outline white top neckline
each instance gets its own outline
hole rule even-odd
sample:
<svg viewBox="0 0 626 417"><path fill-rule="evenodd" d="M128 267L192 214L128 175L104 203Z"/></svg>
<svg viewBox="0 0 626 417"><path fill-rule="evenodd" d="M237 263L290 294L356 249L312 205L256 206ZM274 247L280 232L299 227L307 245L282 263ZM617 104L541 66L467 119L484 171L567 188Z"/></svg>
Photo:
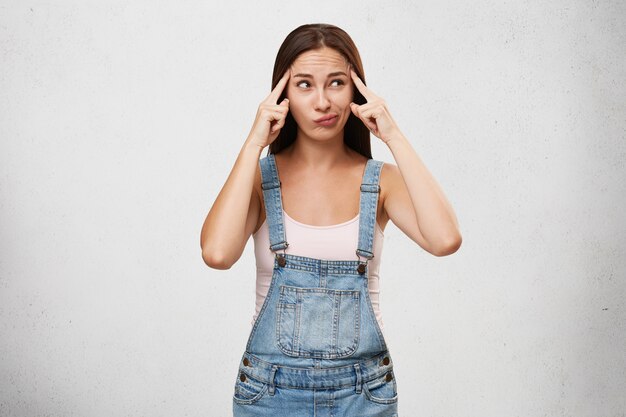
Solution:
<svg viewBox="0 0 626 417"><path fill-rule="evenodd" d="M341 223L330 225L313 225L302 223L294 219L284 210L283 211L285 217L292 222L301 226L314 229L326 229L339 227L347 225L354 222L359 219L360 213L356 215L356 217Z"/></svg>

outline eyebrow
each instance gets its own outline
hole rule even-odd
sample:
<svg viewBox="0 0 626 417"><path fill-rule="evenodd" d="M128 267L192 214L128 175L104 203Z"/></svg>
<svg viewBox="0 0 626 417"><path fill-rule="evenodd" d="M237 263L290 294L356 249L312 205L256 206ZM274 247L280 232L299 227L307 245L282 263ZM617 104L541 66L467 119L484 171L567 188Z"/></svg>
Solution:
<svg viewBox="0 0 626 417"><path fill-rule="evenodd" d="M333 77L335 76L342 75L347 77L347 75L345 72L339 71L337 72L335 72L328 74L327 78ZM292 76L295 78L295 77L306 78L311 78L312 80L313 76L310 74L299 73Z"/></svg>

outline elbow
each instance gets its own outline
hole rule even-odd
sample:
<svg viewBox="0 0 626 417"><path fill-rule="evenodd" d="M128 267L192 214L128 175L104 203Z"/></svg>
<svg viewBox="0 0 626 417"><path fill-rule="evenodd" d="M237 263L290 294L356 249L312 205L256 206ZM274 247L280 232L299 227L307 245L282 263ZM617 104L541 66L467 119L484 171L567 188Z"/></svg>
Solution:
<svg viewBox="0 0 626 417"><path fill-rule="evenodd" d="M231 268L233 264L223 253L216 251L202 249L202 257L205 264L211 268L221 270L226 270Z"/></svg>
<svg viewBox="0 0 626 417"><path fill-rule="evenodd" d="M462 243L462 237L460 233L453 234L454 235L442 240L440 244L435 246L431 252L434 256L441 257L450 255L456 252L460 247Z"/></svg>

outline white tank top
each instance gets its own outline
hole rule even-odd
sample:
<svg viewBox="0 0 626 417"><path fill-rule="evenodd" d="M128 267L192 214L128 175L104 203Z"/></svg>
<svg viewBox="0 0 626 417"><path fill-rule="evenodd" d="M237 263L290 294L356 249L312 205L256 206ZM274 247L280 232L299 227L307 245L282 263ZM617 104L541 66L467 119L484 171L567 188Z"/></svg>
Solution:
<svg viewBox="0 0 626 417"><path fill-rule="evenodd" d="M356 252L358 245L359 215L352 219L339 224L326 226L316 226L304 224L293 219L283 210L285 222L285 234L289 244L284 253L326 260L358 260ZM253 325L260 311L268 292L272 277L275 255L269 248L269 229L266 219L257 232L253 234L257 272L256 283L256 306L252 321ZM373 309L380 328L384 331L379 305L379 268L384 238L384 234L376 221L373 247L374 257L368 261L368 287Z"/></svg>

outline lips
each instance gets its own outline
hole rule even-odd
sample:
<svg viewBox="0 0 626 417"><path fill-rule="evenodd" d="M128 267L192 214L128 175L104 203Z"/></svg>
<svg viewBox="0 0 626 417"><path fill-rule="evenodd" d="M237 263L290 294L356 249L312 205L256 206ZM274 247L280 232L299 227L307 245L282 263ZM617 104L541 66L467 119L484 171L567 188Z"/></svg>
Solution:
<svg viewBox="0 0 626 417"><path fill-rule="evenodd" d="M313 121L318 122L320 122L332 119L333 118L338 116L335 114L330 114L325 116L324 116Z"/></svg>
<svg viewBox="0 0 626 417"><path fill-rule="evenodd" d="M336 114L330 114L325 116L324 116L313 121L316 123L325 126L334 124L334 122L338 119L338 115Z"/></svg>

